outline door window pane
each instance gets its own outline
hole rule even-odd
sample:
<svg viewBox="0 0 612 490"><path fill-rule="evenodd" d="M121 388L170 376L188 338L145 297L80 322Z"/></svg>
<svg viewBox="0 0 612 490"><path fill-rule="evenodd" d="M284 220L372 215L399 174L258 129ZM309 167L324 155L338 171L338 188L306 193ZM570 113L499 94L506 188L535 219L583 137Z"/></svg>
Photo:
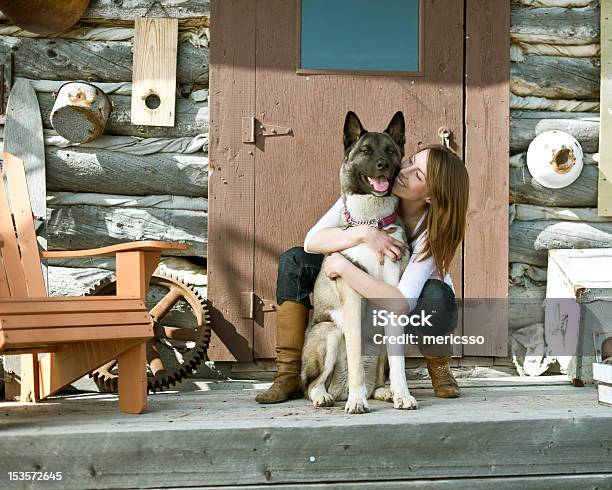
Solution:
<svg viewBox="0 0 612 490"><path fill-rule="evenodd" d="M397 71L416 72L420 70L419 61L420 17L418 0L301 0L301 70Z"/></svg>

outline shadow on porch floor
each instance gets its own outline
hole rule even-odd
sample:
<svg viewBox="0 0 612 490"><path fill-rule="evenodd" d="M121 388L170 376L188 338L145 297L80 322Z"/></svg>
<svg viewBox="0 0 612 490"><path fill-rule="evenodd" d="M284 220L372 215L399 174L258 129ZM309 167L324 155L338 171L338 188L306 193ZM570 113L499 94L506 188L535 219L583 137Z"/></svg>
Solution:
<svg viewBox="0 0 612 490"><path fill-rule="evenodd" d="M149 413L131 417L118 412L116 395L80 394L53 398L39 405L0 404L0 486L7 482L7 471L63 471L62 482L39 482L46 488L88 488L169 487L252 484L289 486L334 482L336 487L378 488L420 488L436 482L440 488L453 484L452 488L487 488L485 481L497 488L555 488L612 487L612 408L599 405L594 387L574 388L563 375L537 378L460 379L464 395L455 400L436 399L425 382L410 382L420 408L415 411L397 411L389 404L372 400L370 414L346 415L341 402L330 408L314 410L306 399L274 405L259 405L254 402L255 393L269 384L250 381L188 381L182 388L199 390L166 392L149 396ZM514 481L518 486L504 486Z"/></svg>

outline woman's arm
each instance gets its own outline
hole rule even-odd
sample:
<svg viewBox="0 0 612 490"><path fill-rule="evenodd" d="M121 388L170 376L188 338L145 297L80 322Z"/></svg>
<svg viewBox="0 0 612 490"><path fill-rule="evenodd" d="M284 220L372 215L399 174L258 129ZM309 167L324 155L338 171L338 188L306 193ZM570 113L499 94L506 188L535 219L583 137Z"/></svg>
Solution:
<svg viewBox="0 0 612 490"><path fill-rule="evenodd" d="M340 253L333 253L323 264L324 271L330 278L341 277L356 291L362 296L371 300L379 300L374 302L377 306L382 307L401 313L408 313L414 309L425 283L432 275L435 265L432 257L421 261L418 260L418 253L424 242L425 238L422 234L415 247L416 251L411 256L408 264L401 277L397 287L375 278L354 265ZM393 300L390 305L384 303L384 299L405 299L406 303L403 308L399 308L401 304Z"/></svg>
<svg viewBox="0 0 612 490"><path fill-rule="evenodd" d="M376 252L380 263L384 262L385 255L393 260L397 260L401 256L404 246L401 242L390 236L387 232L376 229L366 225L362 225L343 229L339 227L340 217L343 207L342 199L339 199L307 233L304 243L304 250L308 253L316 253L327 254L344 250L362 243L366 244ZM394 230L389 228L389 232Z"/></svg>
<svg viewBox="0 0 612 490"><path fill-rule="evenodd" d="M399 308L402 303L396 300L406 299L397 287L395 287L381 280L375 278L353 264L340 253L332 253L323 263L323 272L329 277L333 279L341 277L356 291L362 296L369 299L378 307L394 311L399 314L410 312L408 301L404 308Z"/></svg>
<svg viewBox="0 0 612 490"><path fill-rule="evenodd" d="M366 225L363 226L351 227L345 230L339 227L322 228L318 230L311 236L309 241L305 245L305 249L308 253L317 253L326 254L336 252L350 248L364 242ZM309 248L306 250L306 246Z"/></svg>
<svg viewBox="0 0 612 490"><path fill-rule="evenodd" d="M363 231L361 227L356 227L343 230L339 227L340 217L343 207L342 199L338 199L334 204L308 232L304 241L304 250L308 253L330 253L352 247L360 243L363 238Z"/></svg>

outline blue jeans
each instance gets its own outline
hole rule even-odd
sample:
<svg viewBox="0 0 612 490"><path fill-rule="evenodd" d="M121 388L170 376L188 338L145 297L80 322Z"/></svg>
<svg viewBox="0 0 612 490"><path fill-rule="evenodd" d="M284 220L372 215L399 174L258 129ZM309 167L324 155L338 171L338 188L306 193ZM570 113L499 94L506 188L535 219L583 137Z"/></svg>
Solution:
<svg viewBox="0 0 612 490"><path fill-rule="evenodd" d="M278 269L276 299L278 305L287 300L298 302L311 309L312 307L309 296L313 290L316 279L321 269L324 255L307 253L302 247L294 247L281 254ZM458 312L454 301L455 296L451 287L443 281L436 279L430 279L425 282L415 310L436 308L436 323L433 335L444 335L454 330L457 325ZM427 346L424 353L424 345L418 344L422 354L432 357L448 355L452 352L452 346Z"/></svg>

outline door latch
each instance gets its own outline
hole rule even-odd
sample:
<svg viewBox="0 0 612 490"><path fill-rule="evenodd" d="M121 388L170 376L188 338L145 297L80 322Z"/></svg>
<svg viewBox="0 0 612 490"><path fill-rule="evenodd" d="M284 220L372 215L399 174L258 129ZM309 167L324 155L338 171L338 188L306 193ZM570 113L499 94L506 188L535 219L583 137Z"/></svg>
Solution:
<svg viewBox="0 0 612 490"><path fill-rule="evenodd" d="M292 128L262 123L254 117L242 117L242 142L254 144L256 141L257 136L270 137L275 136L292 135Z"/></svg>
<svg viewBox="0 0 612 490"><path fill-rule="evenodd" d="M443 144L446 148L450 148L450 140L452 136L452 132L446 127L443 126L438 129L438 135L441 139Z"/></svg>
<svg viewBox="0 0 612 490"><path fill-rule="evenodd" d="M253 292L241 292L241 318L249 319L253 319L258 312L271 312L276 310L276 304L274 300L269 300L260 298Z"/></svg>

